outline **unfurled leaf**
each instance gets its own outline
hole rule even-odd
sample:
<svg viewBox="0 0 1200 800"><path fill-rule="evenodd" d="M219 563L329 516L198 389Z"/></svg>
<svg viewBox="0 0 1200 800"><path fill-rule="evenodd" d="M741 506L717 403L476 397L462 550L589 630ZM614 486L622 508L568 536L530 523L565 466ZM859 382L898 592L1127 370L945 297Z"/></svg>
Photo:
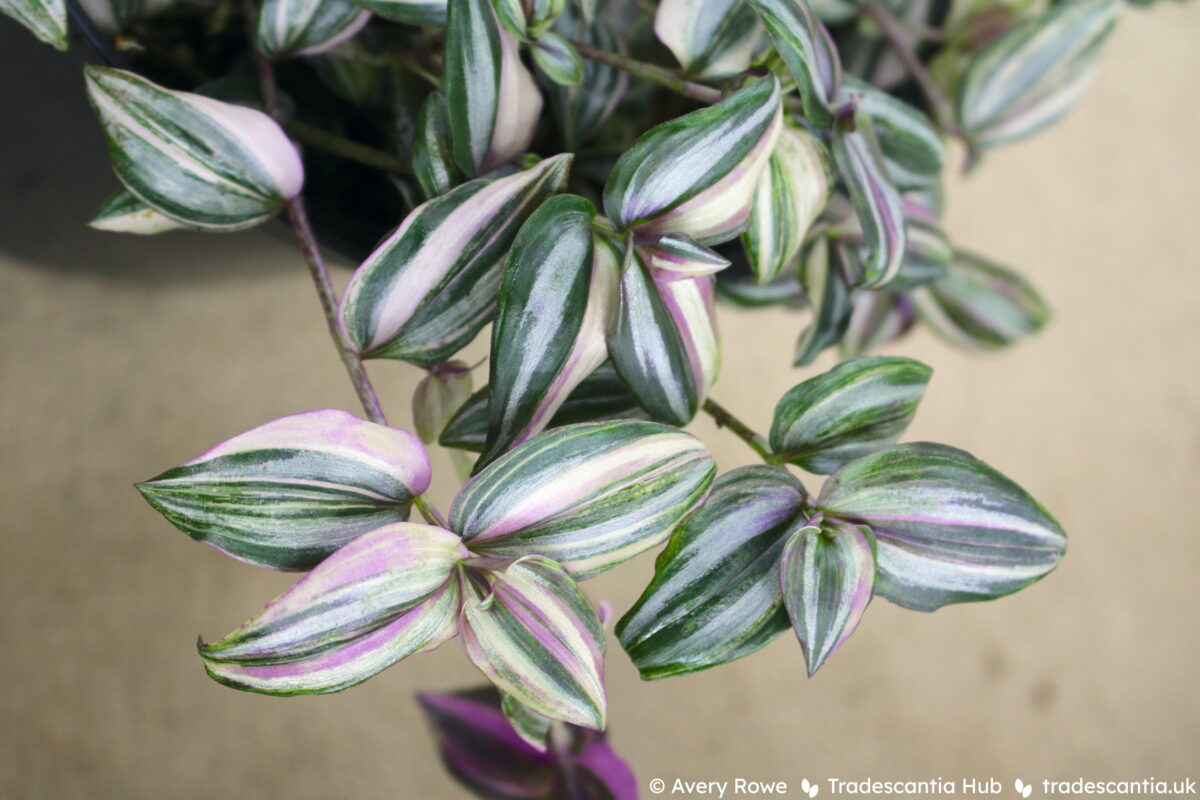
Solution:
<svg viewBox="0 0 1200 800"><path fill-rule="evenodd" d="M763 285L753 281L724 276L719 276L716 289L718 297L737 306L747 308L757 308L775 305L781 305L793 308L803 308L805 304L805 295L798 278L796 271L789 270Z"/></svg>
<svg viewBox="0 0 1200 800"><path fill-rule="evenodd" d="M509 161L527 149L542 109L542 97L532 77L522 63L516 38L499 24L490 0L450 0L445 49L445 86L454 157L459 167L469 176L481 175Z"/></svg>
<svg viewBox="0 0 1200 800"><path fill-rule="evenodd" d="M490 365L487 444L476 468L481 468L506 451L542 431L570 393L607 358L605 335L615 305L620 253L610 242L593 234L594 205L576 195L560 195L545 202L522 227L506 260L496 321L493 327Z"/></svg>
<svg viewBox="0 0 1200 800"><path fill-rule="evenodd" d="M334 94L357 108L364 108L384 106L390 99L389 68L373 57L370 48L357 38L350 38L332 49L311 57L307 60L322 81Z"/></svg>
<svg viewBox="0 0 1200 800"><path fill-rule="evenodd" d="M938 181L945 158L945 147L937 129L927 115L917 108L871 85L847 78L846 93L858 98L859 106L871 119L889 177L898 188L905 191L927 187Z"/></svg>
<svg viewBox="0 0 1200 800"><path fill-rule="evenodd" d="M583 422L596 422L623 419L647 420L647 415L617 375L610 363L605 363L585 378L566 398L546 427L552 429ZM485 387L470 397L445 427L439 439L441 446L482 453L486 437L490 389Z"/></svg>
<svg viewBox="0 0 1200 800"><path fill-rule="evenodd" d="M872 357L849 360L796 386L783 395L775 409L769 444L779 458L816 474L829 474L848 462L894 443L911 422L932 373L929 367L912 359L897 357Z"/></svg>
<svg viewBox="0 0 1200 800"><path fill-rule="evenodd" d="M97 211L96 216L87 224L94 229L115 232L150 235L187 227L164 216L148 206L123 187L108 197Z"/></svg>
<svg viewBox="0 0 1200 800"><path fill-rule="evenodd" d="M436 442L449 421L470 397L472 382L469 366L460 361L451 361L431 369L418 384L413 394L412 409L415 429L420 440L428 444Z"/></svg>
<svg viewBox="0 0 1200 800"><path fill-rule="evenodd" d="M568 86L576 86L582 83L584 72L583 60L575 49L566 39L552 32L548 32L539 37L533 44L531 51L534 61L543 74L557 84Z"/></svg>
<svg viewBox="0 0 1200 800"><path fill-rule="evenodd" d="M664 273L663 277L677 276L681 277L710 275L730 266L730 261L709 248L699 244L686 235L680 234L668 234L651 243L639 246L639 251L646 265L652 272L657 271Z"/></svg>
<svg viewBox="0 0 1200 800"><path fill-rule="evenodd" d="M62 51L67 50L67 10L65 0L0 0L0 12L15 20L25 27L42 41Z"/></svg>
<svg viewBox="0 0 1200 800"><path fill-rule="evenodd" d="M910 330L916 319L911 302L906 296L885 291L858 291L852 295L852 312L840 344L841 358L854 358L871 354L884 345L895 340Z"/></svg>
<svg viewBox="0 0 1200 800"><path fill-rule="evenodd" d="M1049 310L1034 288L1018 274L976 255L957 250L944 278L914 291L909 295L921 320L950 343L965 349L997 349L1011 344L1040 330L1050 318Z"/></svg>
<svg viewBox="0 0 1200 800"><path fill-rule="evenodd" d="M461 180L462 176L453 158L450 127L445 97L440 91L430 93L422 105L419 114L416 133L413 144L413 168L424 192L429 199L446 193Z"/></svg>
<svg viewBox="0 0 1200 800"><path fill-rule="evenodd" d="M888 289L895 292L904 292L944 278L953 256L953 249L938 220L922 205L906 198L904 202L906 230L904 255L900 270L889 284Z"/></svg>
<svg viewBox="0 0 1200 800"><path fill-rule="evenodd" d="M909 609L931 611L949 603L986 600L1010 594L1040 579L1055 567L1066 551L1066 535L1053 517L1020 486L964 451L938 444L915 443L895 446L848 463L826 482L817 505L826 515L869 526L877 538L877 594Z"/></svg>
<svg viewBox="0 0 1200 800"><path fill-rule="evenodd" d="M844 523L819 523L801 528L792 535L781 556L780 573L784 602L794 630L803 650L809 677L813 675L855 630L871 598L875 577L875 539L869 527Z"/></svg>
<svg viewBox="0 0 1200 800"><path fill-rule="evenodd" d="M499 23L515 36L521 39L527 39L526 14L523 0L492 0L492 6Z"/></svg>
<svg viewBox="0 0 1200 800"><path fill-rule="evenodd" d="M800 282L808 298L813 317L798 341L793 363L797 366L805 366L812 362L820 352L838 342L847 328L852 308L846 274L849 257L844 244L830 241L823 237L813 243L801 257Z"/></svg>
<svg viewBox="0 0 1200 800"><path fill-rule="evenodd" d="M608 119L623 97L629 82L628 74L610 66L588 60L584 63L582 78L578 86L549 85L547 89L554 117L566 147L572 151L578 150ZM608 23L600 18L588 23L575 8L575 4L568 4L554 24L554 31L568 40L579 41L587 45L611 52L618 52L621 48Z"/></svg>
<svg viewBox="0 0 1200 800"><path fill-rule="evenodd" d="M303 168L295 148L275 122L260 111L194 94L166 90L129 72L88 65L86 72L89 96L108 137L110 156L117 175L131 193L161 214L190 227L212 230L237 230L258 224L276 213L284 202L298 194L303 182Z"/></svg>
<svg viewBox="0 0 1200 800"><path fill-rule="evenodd" d="M544 752L547 748L547 741L551 726L553 721L528 707L509 694L502 694L501 701L501 707L505 717L514 730L523 740L537 749Z"/></svg>
<svg viewBox="0 0 1200 800"><path fill-rule="evenodd" d="M564 186L571 156L564 154L543 161L532 168L501 179L479 179L462 185L416 208L393 234L370 255L356 271L342 298L340 317L350 343L363 357L394 358L425 365L440 364L468 343L491 318L495 307L505 254L526 218L546 199Z"/></svg>
<svg viewBox="0 0 1200 800"><path fill-rule="evenodd" d="M470 480L454 500L450 512L450 525L478 555L513 558L535 553L555 559L580 579L594 576L662 542L705 496L715 474L714 462L702 443L692 436L655 422L625 421L577 424L542 433L506 454Z"/></svg>
<svg viewBox="0 0 1200 800"><path fill-rule="evenodd" d="M256 44L262 52L275 58L323 53L356 35L370 19L370 12L348 0L264 0L259 11L256 29Z"/></svg>
<svg viewBox="0 0 1200 800"><path fill-rule="evenodd" d="M879 287L894 279L902 264L906 241L904 213L900 195L887 173L886 165L876 137L871 119L860 107L835 127L832 139L833 162L846 187L862 229L865 273L861 284L866 288Z"/></svg>
<svg viewBox="0 0 1200 800"><path fill-rule="evenodd" d="M817 18L806 0L746 0L747 4L757 13L768 31L777 51L795 78L804 106L805 114L815 125L827 125L833 118L831 105L841 86L841 59L828 32Z"/></svg>
<svg viewBox="0 0 1200 800"><path fill-rule="evenodd" d="M497 688L543 716L595 729L604 729L606 703L603 682L605 644L603 631L592 608L569 573L556 562L537 554L511 561L489 560L485 569L468 566L464 589L461 623L462 642L469 658Z"/></svg>
<svg viewBox="0 0 1200 800"><path fill-rule="evenodd" d="M753 10L739 0L663 0L657 7L654 26L657 37L675 56L687 74L703 80L737 75L747 69L756 53L762 47L765 33Z"/></svg>
<svg viewBox="0 0 1200 800"><path fill-rule="evenodd" d="M620 230L633 230L638 236L649 237L680 232L703 244L716 244L732 238L745 227L752 205L755 185L769 158L782 125L780 85L772 76L757 80L718 103L657 126L638 138L617 162L604 189L604 206L609 217Z"/></svg>
<svg viewBox="0 0 1200 800"><path fill-rule="evenodd" d="M629 247L621 270L620 301L608 334L608 352L615 368L644 409L654 418L678 426L687 425L699 410L717 375L721 354L717 336L713 297L715 280L710 274L692 277L647 269L637 248Z"/></svg>
<svg viewBox="0 0 1200 800"><path fill-rule="evenodd" d="M742 238L746 254L758 282L765 284L791 264L799 253L809 228L824 208L832 188L828 152L818 138L805 130L785 125L756 188L749 226Z"/></svg>
<svg viewBox="0 0 1200 800"><path fill-rule="evenodd" d="M180 530L241 560L278 569L307 570L352 539L381 526L407 520L412 498L428 489L431 469L423 447L413 435L359 419L343 411L321 410L281 418L230 439L196 459L137 485L146 500Z"/></svg>
<svg viewBox="0 0 1200 800"><path fill-rule="evenodd" d="M630 611L617 623L618 638L645 680L710 668L758 650L789 626L780 591L779 556L791 530L804 521L805 489L784 467L754 466L736 469L719 477L705 503L673 534L666 549L657 558L653 580Z"/></svg>
<svg viewBox="0 0 1200 800"><path fill-rule="evenodd" d="M1116 0L1065 0L1008 31L991 43L972 60L960 84L957 103L959 124L966 136L977 146L987 147L1024 137L1054 122L1068 111L1085 90L1093 77L1104 44L1115 25L1120 5Z"/></svg>
<svg viewBox="0 0 1200 800"><path fill-rule="evenodd" d="M413 25L440 26L446 24L447 12L447 0L355 0L355 2L382 17L394 21Z"/></svg>

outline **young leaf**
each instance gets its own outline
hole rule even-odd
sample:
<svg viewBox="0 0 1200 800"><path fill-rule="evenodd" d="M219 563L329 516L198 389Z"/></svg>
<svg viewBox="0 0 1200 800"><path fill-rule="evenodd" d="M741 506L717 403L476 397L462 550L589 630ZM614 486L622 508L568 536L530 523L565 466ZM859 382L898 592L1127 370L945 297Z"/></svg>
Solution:
<svg viewBox="0 0 1200 800"><path fill-rule="evenodd" d="M445 86L454 157L459 167L469 176L481 175L509 161L528 147L541 112L542 98L531 75L521 62L518 43L513 34L499 25L490 0L450 0L445 49Z"/></svg>
<svg viewBox="0 0 1200 800"><path fill-rule="evenodd" d="M518 234L506 261L496 321L493 327L490 365L487 444L476 468L481 468L506 451L543 430L561 404L580 382L606 359L605 332L615 304L619 253L604 239L593 240L592 223L596 210L590 202L572 194L551 198L529 218Z"/></svg>
<svg viewBox="0 0 1200 800"><path fill-rule="evenodd" d="M961 251L956 251L944 278L911 292L910 297L921 320L949 343L967 349L996 349L1004 347L1039 331L1050 318L1049 310L1034 288L1020 275L982 257Z"/></svg>
<svg viewBox="0 0 1200 800"><path fill-rule="evenodd" d="M24 26L40 40L62 51L66 51L68 47L67 36L67 10L65 0L0 0L0 12L8 16Z"/></svg>
<svg viewBox="0 0 1200 800"><path fill-rule="evenodd" d="M897 357L870 357L847 361L794 387L783 395L776 407L770 434L771 449L783 459L816 474L829 474L848 462L894 443L911 422L932 373L929 367L912 359Z"/></svg>
<svg viewBox="0 0 1200 800"><path fill-rule="evenodd" d="M445 97L441 92L435 91L429 94L420 109L413 146L413 168L424 192L430 199L446 193L461 180L462 176L453 159L450 127Z"/></svg>
<svg viewBox="0 0 1200 800"><path fill-rule="evenodd" d="M576 86L582 83L584 75L584 62L571 44L564 38L552 32L547 32L538 38L531 49L534 61L544 75L557 84L567 86Z"/></svg>
<svg viewBox="0 0 1200 800"><path fill-rule="evenodd" d="M931 611L949 603L987 600L1006 595L1032 584L1051 571L1066 552L1067 537L1055 519L1020 486L964 451L938 444L914 443L891 447L846 464L826 482L817 505L826 515L869 526L877 538L877 574L876 593L908 609Z"/></svg>
<svg viewBox="0 0 1200 800"><path fill-rule="evenodd" d="M715 381L720 361L720 349L716 331L713 298L714 278L710 275L691 277L646 269L637 248L629 247L621 271L620 302L608 334L608 353L618 373L645 410L654 418L678 426L686 425L698 412L709 389Z"/></svg>
<svg viewBox="0 0 1200 800"><path fill-rule="evenodd" d="M1025 137L1054 122L1069 110L1091 82L1104 44L1115 25L1120 3L1115 0L1066 0L1009 30L976 55L967 68L960 84L957 104L959 125L976 146L987 147Z"/></svg>
<svg viewBox="0 0 1200 800"><path fill-rule="evenodd" d="M431 369L418 384L413 394L412 409L415 430L423 443L430 444L436 442L450 419L467 401L471 394L472 380L469 367L461 361L451 361Z"/></svg>
<svg viewBox="0 0 1200 800"><path fill-rule="evenodd" d="M187 227L164 216L148 206L124 188L117 190L106 199L88 225L94 229L115 232L150 235Z"/></svg>
<svg viewBox="0 0 1200 800"><path fill-rule="evenodd" d="M782 125L780 85L772 76L757 80L718 103L657 126L638 138L616 163L604 189L604 208L619 230L632 229L638 236L649 237L680 232L705 245L728 241L745 227L752 204L755 185L769 158Z"/></svg>
<svg viewBox="0 0 1200 800"><path fill-rule="evenodd" d="M639 250L644 262L654 275L661 273L664 278L705 276L713 274L730 266L730 261L711 249L699 244L684 234L668 234L651 243L639 246Z"/></svg>
<svg viewBox="0 0 1200 800"><path fill-rule="evenodd" d="M427 489L431 478L428 459L419 441L409 433L363 421L343 411L327 410L302 413L278 419L228 440L203 455L137 486L146 500L180 530L243 561L277 569L301 570L310 568L350 540L383 525L407 520L412 499Z"/></svg>
<svg viewBox="0 0 1200 800"><path fill-rule="evenodd" d="M544 160L532 168L504 178L472 180L416 208L355 272L342 298L340 317L349 341L356 351L369 358L394 358L430 366L443 362L472 339L494 314L504 256L524 221L544 200L564 187L571 156L565 154Z"/></svg>
<svg viewBox="0 0 1200 800"><path fill-rule="evenodd" d="M705 496L715 473L713 460L701 442L691 436L661 424L638 421L576 424L544 433L513 449L470 480L457 495L450 510L450 526L479 555L513 558L535 553L555 559L580 580L596 575L662 542Z"/></svg>
<svg viewBox="0 0 1200 800"><path fill-rule="evenodd" d="M780 589L778 560L790 529L803 520L806 491L784 468L761 465L736 469L718 477L706 502L680 526L656 561L654 578L639 599L616 625L617 637L645 680L707 669L759 650L788 626Z"/></svg>
<svg viewBox="0 0 1200 800"><path fill-rule="evenodd" d="M938 181L945 158L945 149L941 136L928 116L912 105L868 84L846 77L846 94L856 97L860 108L871 118L883 157L887 173L898 188L905 191L925 188Z"/></svg>
<svg viewBox="0 0 1200 800"><path fill-rule="evenodd" d="M543 716L590 728L604 729L606 704L603 682L605 638L595 612L564 567L543 556L531 555L512 561L495 561L466 584L460 622L463 645L467 656L497 688Z"/></svg>
<svg viewBox="0 0 1200 800"><path fill-rule="evenodd" d="M257 47L264 53L275 58L316 54L328 51L357 34L370 19L370 12L348 0L264 0L259 12L256 28Z"/></svg>
<svg viewBox="0 0 1200 800"><path fill-rule="evenodd" d="M222 231L243 229L259 223L278 212L284 201L298 195L303 182L303 168L295 148L275 122L261 112L194 94L166 90L129 72L90 65L85 69L89 96L108 137L110 156L117 175L131 193L161 214L190 227Z"/></svg>
<svg viewBox="0 0 1200 800"><path fill-rule="evenodd" d="M871 598L875 577L875 539L868 527L843 523L826 523L801 528L792 535L783 551L780 567L780 576L785 607L803 651L810 678L855 630Z"/></svg>
<svg viewBox="0 0 1200 800"><path fill-rule="evenodd" d="M753 10L739 0L664 0L658 4L653 27L658 38L674 55L688 75L704 80L734 76L746 70L763 43L764 32Z"/></svg>
<svg viewBox="0 0 1200 800"><path fill-rule="evenodd" d="M432 26L441 26L446 24L447 12L447 0L355 0L355 2L386 19L411 25Z"/></svg>
<svg viewBox="0 0 1200 800"><path fill-rule="evenodd" d="M841 82L841 59L828 32L814 14L807 0L746 0L747 4L757 13L769 33L777 51L796 80L803 103L806 117L816 125L825 126L832 121L831 103L838 92Z"/></svg>
<svg viewBox="0 0 1200 800"><path fill-rule="evenodd" d="M845 274L849 257L843 244L829 241L823 237L811 244L801 259L801 283L808 298L812 313L812 320L799 338L793 362L795 366L805 366L811 363L820 352L838 342L847 328L852 308Z"/></svg>
<svg viewBox="0 0 1200 800"><path fill-rule="evenodd" d="M628 74L610 66L589 60L584 63L582 78L578 86L549 85L547 89L554 117L566 148L574 152L594 135L611 115L624 95L629 82ZM617 52L622 48L606 21L598 18L589 24L576 9L574 4L568 4L554 24L554 31L568 40L576 40L590 46L611 52Z"/></svg>

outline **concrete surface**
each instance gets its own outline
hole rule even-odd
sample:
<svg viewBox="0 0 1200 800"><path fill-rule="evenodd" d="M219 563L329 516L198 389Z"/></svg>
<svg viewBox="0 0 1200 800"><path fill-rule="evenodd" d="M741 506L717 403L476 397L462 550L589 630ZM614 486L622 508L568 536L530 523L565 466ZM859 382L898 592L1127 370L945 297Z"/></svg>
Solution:
<svg viewBox="0 0 1200 800"><path fill-rule="evenodd" d="M957 240L1028 271L1058 313L1043 336L997 358L968 358L922 335L903 347L937 371L911 435L964 446L1014 477L1056 512L1071 535L1071 553L1053 577L1012 599L919 615L877 602L850 643L814 680L805 680L796 643L785 637L752 657L704 674L643 684L615 643L608 662L613 739L645 782L652 779L1000 778L1008 794L1013 779L1200 777L1200 693L1195 676L1200 528L1200 379L1196 354L1200 265L1195 246L1200 122L1195 106L1200 7L1166 3L1150 12L1126 12L1098 85L1068 120L1040 138L995 153L977 177L951 186L950 231ZM407 662L340 696L281 700L234 693L206 679L191 643L231 630L290 581L191 543L144 505L130 485L268 418L315 407L356 407L329 343L302 264L287 242L259 233L143 239L95 233L81 226L112 185L94 124L82 101L40 103L41 91L82 98L78 74L1 21L0 142L0 543L0 798L456 798L464 796L443 774L411 693L477 683L456 643ZM724 312L721 321L730 357L714 396L763 428L775 398L805 374L786 368L799 316ZM593 595L626 609L652 572L648 556L587 585ZM386 363L371 368L396 422L403 425L417 370ZM752 460L740 441L702 421L695 425L726 469ZM438 455L437 501L447 503L454 484L445 458Z"/></svg>

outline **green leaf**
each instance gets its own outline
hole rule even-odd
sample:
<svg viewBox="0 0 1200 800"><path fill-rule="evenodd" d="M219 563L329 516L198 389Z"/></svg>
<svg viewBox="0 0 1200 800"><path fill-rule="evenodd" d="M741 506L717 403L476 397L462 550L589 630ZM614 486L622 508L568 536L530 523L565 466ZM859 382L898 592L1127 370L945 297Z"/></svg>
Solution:
<svg viewBox="0 0 1200 800"><path fill-rule="evenodd" d="M905 191L929 187L938 181L945 159L945 147L938 130L926 114L912 105L866 83L846 77L846 93L858 98L859 107L871 118L883 157L887 173L898 188Z"/></svg>
<svg viewBox="0 0 1200 800"><path fill-rule="evenodd" d="M1066 551L1066 535L1054 518L1022 488L997 471L964 451L938 444L916 443L895 446L848 463L826 482L817 505L826 515L869 526L877 538L877 574L876 593L908 609L931 611L949 603L989 600L1015 592L1039 580L1056 566Z"/></svg>
<svg viewBox="0 0 1200 800"><path fill-rule="evenodd" d="M547 32L537 39L530 50L534 60L541 72L557 84L569 86L581 85L584 75L584 65L583 60L572 45L564 38L552 32Z"/></svg>
<svg viewBox="0 0 1200 800"><path fill-rule="evenodd" d="M407 24L426 26L441 26L446 24L447 12L447 0L355 0L355 2L386 19Z"/></svg>
<svg viewBox="0 0 1200 800"><path fill-rule="evenodd" d="M673 534L667 546L656 561L654 578L633 607L620 620L615 629L621 643L645 680L702 670L745 656L763 647L788 626L779 577L779 556L791 530L804 521L805 489L785 468L760 465L736 469L718 478L707 501Z"/></svg>
<svg viewBox="0 0 1200 800"><path fill-rule="evenodd" d="M617 107L629 83L629 75L615 68L589 60L584 63L582 79L578 86L547 85L547 90L556 124L563 137L564 146L571 151L576 151L597 132ZM619 52L619 44L608 23L600 18L589 24L575 8L575 4L569 4L554 25L554 30L565 38L611 52Z"/></svg>
<svg viewBox="0 0 1200 800"><path fill-rule="evenodd" d="M453 160L451 134L445 96L440 92L435 91L430 93L421 106L413 146L413 169L426 197L431 199L446 193L462 180L462 174Z"/></svg>
<svg viewBox="0 0 1200 800"><path fill-rule="evenodd" d="M656 36L675 56L687 75L704 80L734 76L746 70L757 52L763 45L764 31L752 9L739 0L662 0L657 7L654 26Z"/></svg>
<svg viewBox="0 0 1200 800"><path fill-rule="evenodd" d="M798 340L793 365L807 366L825 349L839 342L848 325L852 308L849 289L845 277L849 256L843 244L822 237L811 244L801 258L800 282L808 298L812 314L812 318Z"/></svg>
<svg viewBox="0 0 1200 800"><path fill-rule="evenodd" d="M906 231L903 260L900 270L886 288L895 292L904 292L944 278L953 257L953 248L937 220L922 206L906 198L904 202Z"/></svg>
<svg viewBox="0 0 1200 800"><path fill-rule="evenodd" d="M87 224L97 230L145 235L151 235L187 227L164 216L148 206L123 187L108 197L98 210L94 218Z"/></svg>
<svg viewBox="0 0 1200 800"><path fill-rule="evenodd" d="M547 750L549 732L553 720L538 713L509 694L502 694L501 701L501 707L505 717L519 737L533 747L543 752Z"/></svg>
<svg viewBox="0 0 1200 800"><path fill-rule="evenodd" d="M897 357L872 357L849 360L796 386L783 395L775 409L770 435L770 447L783 460L818 474L829 474L848 462L894 443L911 422L932 373L929 367L912 359Z"/></svg>
<svg viewBox="0 0 1200 800"><path fill-rule="evenodd" d="M275 58L316 54L328 51L357 34L370 19L370 12L348 0L264 0L259 11L256 28L257 47L264 53Z"/></svg>
<svg viewBox="0 0 1200 800"><path fill-rule="evenodd" d="M8 16L24 26L40 40L62 51L68 50L67 31L67 12L65 0L0 0L0 12Z"/></svg>
<svg viewBox="0 0 1200 800"><path fill-rule="evenodd" d="M757 13L769 33L777 51L795 78L802 99L806 117L816 125L825 126L832 121L832 103L839 90L841 79L841 63L839 54L828 32L817 18L806 0L746 0L747 4Z"/></svg>

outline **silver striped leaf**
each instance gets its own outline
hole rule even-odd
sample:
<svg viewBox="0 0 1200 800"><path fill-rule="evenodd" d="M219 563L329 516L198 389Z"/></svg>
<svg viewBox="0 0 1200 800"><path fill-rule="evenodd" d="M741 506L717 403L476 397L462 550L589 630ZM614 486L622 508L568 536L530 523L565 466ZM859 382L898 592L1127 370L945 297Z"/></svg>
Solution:
<svg viewBox="0 0 1200 800"><path fill-rule="evenodd" d="M655 34L677 59L687 75L704 80L734 76L746 70L757 53L764 46L765 32L754 11L740 0L662 0L657 7L654 23Z"/></svg>
<svg viewBox="0 0 1200 800"><path fill-rule="evenodd" d="M857 97L861 108L871 118L880 147L888 175L899 189L906 191L929 187L938 181L945 159L945 145L936 127L926 114L916 107L869 84L847 77L845 85L847 93Z"/></svg>
<svg viewBox="0 0 1200 800"><path fill-rule="evenodd" d="M311 55L327 52L357 34L370 20L371 12L347 0L264 0L260 8L256 26L256 44L262 52L274 58Z"/></svg>
<svg viewBox="0 0 1200 800"><path fill-rule="evenodd" d="M531 746L540 751L546 751L548 747L548 739L553 720L540 714L510 695L501 693L501 708L506 719L518 736Z"/></svg>
<svg viewBox="0 0 1200 800"><path fill-rule="evenodd" d="M931 611L949 603L989 600L1009 594L1032 584L1053 570L1066 552L1067 536L1052 516L1022 488L991 467L963 451L940 444L916 443L894 446L848 463L826 482L817 504L827 516L869 526L877 540L876 594L909 609Z"/></svg>
<svg viewBox="0 0 1200 800"><path fill-rule="evenodd" d="M65 0L0 0L0 12L11 18L25 27L39 39L61 51L66 51L68 47L67 34L67 10Z"/></svg>
<svg viewBox="0 0 1200 800"><path fill-rule="evenodd" d="M453 159L451 134L445 96L439 90L430 93L421 106L414 138L412 163L415 174L427 198L431 199L445 193L462 181L462 175Z"/></svg>
<svg viewBox="0 0 1200 800"><path fill-rule="evenodd" d="M789 627L779 580L779 557L791 531L805 520L806 493L802 485L782 467L760 465L735 469L718 477L706 502L680 526L656 561L654 577L637 602L616 625L617 637L645 680L704 670L755 652Z"/></svg>
<svg viewBox="0 0 1200 800"><path fill-rule="evenodd" d="M746 0L747 4L756 12L768 31L776 49L797 82L806 117L816 125L823 126L830 124L833 117L832 104L840 89L842 68L839 54L826 28L817 18L807 0Z"/></svg>
<svg viewBox="0 0 1200 800"><path fill-rule="evenodd" d="M807 366L824 350L838 343L847 329L852 309L847 274L851 257L843 243L821 237L811 243L801 255L800 282L808 299L812 319L799 337L793 361L794 366Z"/></svg>
<svg viewBox="0 0 1200 800"><path fill-rule="evenodd" d="M692 277L714 274L730 266L731 262L713 250L700 244L683 234L668 234L649 243L637 246L646 266L654 273L667 276Z"/></svg>
<svg viewBox="0 0 1200 800"><path fill-rule="evenodd" d="M446 24L447 14L447 0L355 0L356 3L366 8L379 16L392 21L421 26L441 26Z"/></svg>
<svg viewBox="0 0 1200 800"><path fill-rule="evenodd" d="M121 187L106 199L88 224L93 229L114 232L149 235L187 227L164 216L148 206L127 190Z"/></svg>
<svg viewBox="0 0 1200 800"><path fill-rule="evenodd" d="M584 61L568 40L553 32L548 32L538 37L531 48L531 55L540 72L556 84L567 86L577 86L582 83L584 75Z"/></svg>
<svg viewBox="0 0 1200 800"><path fill-rule="evenodd" d="M297 570L310 569L348 541L383 525L407 520L412 499L427 490L430 480L429 460L419 441L409 433L368 422L341 411L322 409L281 418L232 438L191 461L136 485L146 500L184 533L243 561L276 569Z"/></svg>
<svg viewBox="0 0 1200 800"><path fill-rule="evenodd" d="M613 67L585 59L582 78L577 86L550 85L546 87L554 118L566 148L571 151L577 151L594 135L613 113L623 97L629 83L629 75ZM606 20L596 19L588 24L573 3L569 3L554 23L554 31L568 40L579 41L587 45L611 52L619 52L623 48Z"/></svg>
<svg viewBox="0 0 1200 800"><path fill-rule="evenodd" d="M885 291L857 291L852 296L852 312L840 344L840 356L844 359L855 358L871 354L887 344L901 337L911 329L916 319L910 299L906 296Z"/></svg>
<svg viewBox="0 0 1200 800"><path fill-rule="evenodd" d="M135 19L151 16L173 5L176 0L79 0L79 4L86 13L90 21L103 31L112 34L120 33Z"/></svg>

